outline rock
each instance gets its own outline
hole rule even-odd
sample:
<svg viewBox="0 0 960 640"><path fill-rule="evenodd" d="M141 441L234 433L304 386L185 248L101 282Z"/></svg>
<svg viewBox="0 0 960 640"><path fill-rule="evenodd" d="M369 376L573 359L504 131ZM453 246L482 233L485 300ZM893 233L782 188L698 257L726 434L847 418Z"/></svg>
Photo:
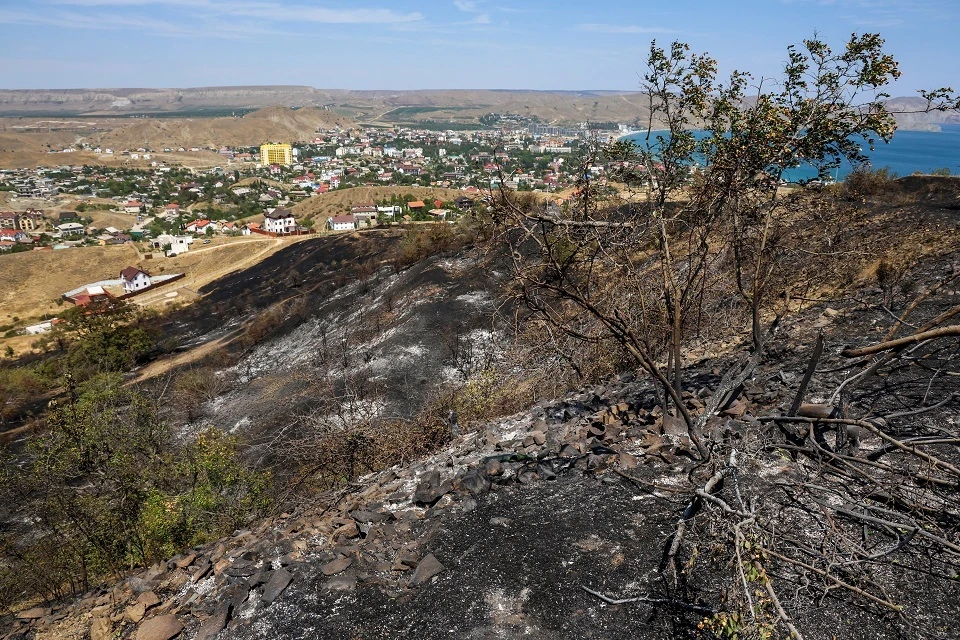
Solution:
<svg viewBox="0 0 960 640"><path fill-rule="evenodd" d="M834 410L833 406L828 404L802 403L797 413L798 416L814 418L830 418L832 415Z"/></svg>
<svg viewBox="0 0 960 640"><path fill-rule="evenodd" d="M444 570L445 568L433 554L427 554L419 563L411 579L411 585L415 586L423 584Z"/></svg>
<svg viewBox="0 0 960 640"><path fill-rule="evenodd" d="M546 440L546 434L542 431L534 431L530 434L533 440L536 445L541 446L545 444Z"/></svg>
<svg viewBox="0 0 960 640"><path fill-rule="evenodd" d="M478 506L477 500L470 496L466 496L460 503L460 508L463 513L468 513L474 511Z"/></svg>
<svg viewBox="0 0 960 640"><path fill-rule="evenodd" d="M250 590L248 586L241 583L237 583L228 589L225 595L225 600L232 606L234 610L238 609L248 598Z"/></svg>
<svg viewBox="0 0 960 640"><path fill-rule="evenodd" d="M152 618L143 623L138 630L135 636L136 640L169 640L177 636L183 631L184 627L175 616L171 614L167 614Z"/></svg>
<svg viewBox="0 0 960 640"><path fill-rule="evenodd" d="M350 567L353 562L353 559L349 557L344 557L326 564L321 567L321 572L327 576L334 575L343 571Z"/></svg>
<svg viewBox="0 0 960 640"><path fill-rule="evenodd" d="M408 549L401 552L398 557L398 563L404 565L407 567L415 569L419 564L420 556L415 549Z"/></svg>
<svg viewBox="0 0 960 640"><path fill-rule="evenodd" d="M91 640L112 640L114 637L113 626L109 619L102 617L94 617L89 630Z"/></svg>
<svg viewBox="0 0 960 640"><path fill-rule="evenodd" d="M485 461L484 466L484 473L488 476L495 477L500 475L503 473L503 469L502 465L498 459L493 458Z"/></svg>
<svg viewBox="0 0 960 640"><path fill-rule="evenodd" d="M293 575L289 572L283 569L276 570L265 586L262 597L263 602L269 604L275 601L288 586L293 579Z"/></svg>
<svg viewBox="0 0 960 640"><path fill-rule="evenodd" d="M424 480L420 482L415 491L412 499L415 504L422 505L431 505L450 490L449 483L441 483L439 471L435 470L426 475Z"/></svg>
<svg viewBox="0 0 960 640"><path fill-rule="evenodd" d="M687 426L684 419L668 415L664 415L662 422L664 435L678 436L687 434Z"/></svg>
<svg viewBox="0 0 960 640"><path fill-rule="evenodd" d="M461 488L473 495L480 495L489 489L490 483L487 479L483 477L479 471L475 469L471 469L464 474L460 479L459 483Z"/></svg>
<svg viewBox="0 0 960 640"><path fill-rule="evenodd" d="M747 407L746 403L742 400L738 399L721 413L724 415L736 418L742 417L746 413Z"/></svg>
<svg viewBox="0 0 960 640"><path fill-rule="evenodd" d="M19 612L16 614L16 618L20 620L35 620L40 619L50 614L50 609L38 607L36 607Z"/></svg>
<svg viewBox="0 0 960 640"><path fill-rule="evenodd" d="M248 577L258 572L259 570L255 563L251 561L238 560L231 566L225 569L223 573L229 576L236 577Z"/></svg>
<svg viewBox="0 0 960 640"><path fill-rule="evenodd" d="M197 557L197 553L191 553L180 559L175 562L175 566L178 568L185 568L190 566L195 561Z"/></svg>
<svg viewBox="0 0 960 640"><path fill-rule="evenodd" d="M125 607L125 615L131 622L136 624L142 620L146 611L146 606L142 603L138 603Z"/></svg>
<svg viewBox="0 0 960 640"><path fill-rule="evenodd" d="M195 640L213 640L226 626L230 608L230 602L220 602L211 616L204 621L197 633Z"/></svg>
<svg viewBox="0 0 960 640"><path fill-rule="evenodd" d="M322 584L323 588L333 591L352 591L356 588L357 582L357 575L351 571L343 574L331 577Z"/></svg>
<svg viewBox="0 0 960 640"><path fill-rule="evenodd" d="M570 443L563 445L559 453L560 457L564 457L567 458L572 457L576 457L580 456L583 452L579 445L581 443Z"/></svg>
<svg viewBox="0 0 960 640"><path fill-rule="evenodd" d="M360 531L355 521L351 520L351 521L343 525L334 531L333 536L334 539L349 538L354 538L360 536Z"/></svg>
<svg viewBox="0 0 960 640"><path fill-rule="evenodd" d="M137 602L143 604L147 610L161 603L160 598L152 591L147 591L140 594L137 599Z"/></svg>
<svg viewBox="0 0 960 640"><path fill-rule="evenodd" d="M363 523L372 523L374 524L383 522L389 518L388 514L364 510L357 510L352 513L351 517L358 522Z"/></svg>
<svg viewBox="0 0 960 640"><path fill-rule="evenodd" d="M501 526L507 528L512 524L513 520L509 518L497 516L490 519L489 524L492 526Z"/></svg>
<svg viewBox="0 0 960 640"><path fill-rule="evenodd" d="M636 457L630 454L626 453L619 453L618 456L617 463L620 468L625 469L635 469L638 465L638 461Z"/></svg>

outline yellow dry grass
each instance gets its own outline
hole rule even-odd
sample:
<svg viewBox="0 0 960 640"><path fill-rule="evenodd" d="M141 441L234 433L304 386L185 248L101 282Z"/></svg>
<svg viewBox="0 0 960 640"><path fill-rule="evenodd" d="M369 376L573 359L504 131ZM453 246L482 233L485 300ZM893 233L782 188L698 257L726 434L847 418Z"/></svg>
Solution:
<svg viewBox="0 0 960 640"><path fill-rule="evenodd" d="M62 293L87 283L110 278L117 278L120 270L128 266L135 266L140 263L136 250L130 245L116 245L103 247L88 247L51 251L39 251L19 253L0 256L0 282L6 283L0 290L0 322L7 323L12 322L15 316L24 320L38 318L45 313L55 313L60 307L55 303Z"/></svg>
<svg viewBox="0 0 960 640"><path fill-rule="evenodd" d="M198 289L232 272L252 266L281 249L294 243L309 240L311 236L278 238L256 235L243 237L214 239L210 245L199 244L199 239L189 251L174 258L164 258L160 252L154 253L155 259L143 261L148 272L155 275L174 273L184 273L186 277L171 284L132 298L135 303L144 306L161 306L188 303L198 298Z"/></svg>
<svg viewBox="0 0 960 640"><path fill-rule="evenodd" d="M120 270L128 266L137 266L154 275L184 273L186 277L171 284L130 299L142 307L160 307L187 304L199 298L198 289L231 272L249 267L292 243L309 240L311 236L280 238L250 236L244 237L215 239L210 245L196 243L191 251L174 258L163 257L161 252L145 249L142 254L131 244L12 254L0 256L0 278L9 285L0 290L0 325L16 324L17 328L54 316L69 307L69 303L56 304L62 293L91 282L117 278ZM18 353L28 351L36 336L16 336L9 338L0 338L0 350L10 346Z"/></svg>
<svg viewBox="0 0 960 640"><path fill-rule="evenodd" d="M327 193L316 195L295 205L292 210L298 218L313 218L315 229L322 229L327 219L332 216L349 214L351 206L377 201L388 200L392 196L403 196L409 194L424 201L429 208L433 208L431 202L436 199L444 201L451 201L464 193L455 189L407 186L362 186L335 190Z"/></svg>

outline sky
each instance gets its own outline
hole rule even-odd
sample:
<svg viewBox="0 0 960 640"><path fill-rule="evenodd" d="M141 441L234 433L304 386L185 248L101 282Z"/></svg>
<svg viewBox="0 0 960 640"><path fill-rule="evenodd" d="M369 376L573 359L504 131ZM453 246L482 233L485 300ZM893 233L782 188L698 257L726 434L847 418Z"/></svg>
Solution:
<svg viewBox="0 0 960 640"><path fill-rule="evenodd" d="M903 75L890 93L913 96L917 90L948 86L960 89L960 65L956 65L954 42L960 31L960 2L953 0L623 0L259 0L0 0L0 89L164 87L289 84L329 89L452 89L637 90L651 39L665 45L678 39L717 59L724 74L736 68L771 78L785 61L786 46L816 35L838 48L851 33L878 32L887 40L887 48L900 63Z"/></svg>

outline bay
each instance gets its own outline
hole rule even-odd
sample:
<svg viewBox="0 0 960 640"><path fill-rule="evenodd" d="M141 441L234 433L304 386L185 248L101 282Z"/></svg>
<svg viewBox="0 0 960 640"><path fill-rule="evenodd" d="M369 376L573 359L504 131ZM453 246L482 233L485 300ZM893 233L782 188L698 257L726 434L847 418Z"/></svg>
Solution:
<svg viewBox="0 0 960 640"><path fill-rule="evenodd" d="M887 168L898 176L905 176L917 173L929 174L938 169L948 169L952 175L960 175L960 124L943 124L940 132L916 131L897 131L889 144L877 141L875 150L866 152L873 169ZM790 171L785 178L791 181L815 178L817 173L810 167L800 167ZM846 161L834 174L835 178L841 180L854 169ZM632 141L641 146L645 143L646 132L626 136Z"/></svg>

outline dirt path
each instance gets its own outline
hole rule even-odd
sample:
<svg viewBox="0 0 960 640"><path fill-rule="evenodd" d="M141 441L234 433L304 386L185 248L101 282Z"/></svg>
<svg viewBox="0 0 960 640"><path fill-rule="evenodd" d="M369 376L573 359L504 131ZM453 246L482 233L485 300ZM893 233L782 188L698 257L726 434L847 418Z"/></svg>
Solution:
<svg viewBox="0 0 960 640"><path fill-rule="evenodd" d="M239 331L233 331L228 334L217 339L201 344L186 351L180 352L154 360L136 372L134 377L128 380L127 384L136 384L151 378L159 376L183 365L197 361L225 346L235 338Z"/></svg>

